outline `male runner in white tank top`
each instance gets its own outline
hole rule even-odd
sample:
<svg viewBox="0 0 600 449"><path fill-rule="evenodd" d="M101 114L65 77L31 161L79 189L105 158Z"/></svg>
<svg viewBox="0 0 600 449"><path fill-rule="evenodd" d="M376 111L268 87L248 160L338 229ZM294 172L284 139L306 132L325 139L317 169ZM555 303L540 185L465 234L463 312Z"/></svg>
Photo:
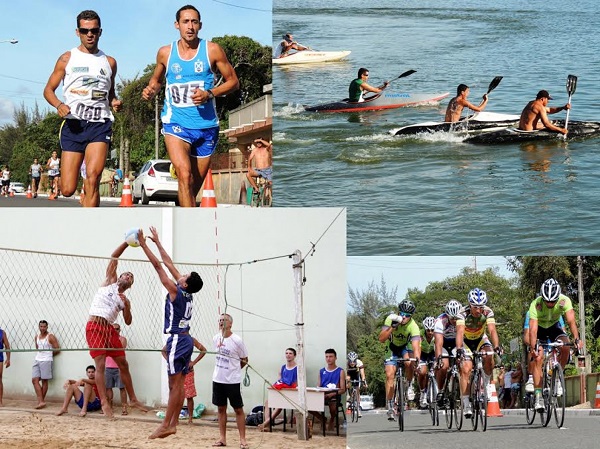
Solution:
<svg viewBox="0 0 600 449"><path fill-rule="evenodd" d="M73 195L76 189L82 164L85 160L86 176L84 180L85 196L81 202L84 207L99 207L99 184L112 137L112 123L114 119L111 110L118 111L122 104L116 97L114 88L117 64L115 59L103 53L97 46L102 33L100 17L95 11L87 10L78 14L76 33L81 42L79 46L61 55L58 60L44 90L44 97L64 120L60 130L60 140L62 151L62 172L60 180L60 189L63 195L68 197ZM63 83L64 102L59 99L55 92L62 81Z"/></svg>

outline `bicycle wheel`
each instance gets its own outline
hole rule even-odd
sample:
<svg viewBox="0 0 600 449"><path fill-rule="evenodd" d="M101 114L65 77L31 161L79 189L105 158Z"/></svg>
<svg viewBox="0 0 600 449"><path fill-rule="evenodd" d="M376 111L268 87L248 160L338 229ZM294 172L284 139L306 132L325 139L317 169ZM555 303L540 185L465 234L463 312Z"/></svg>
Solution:
<svg viewBox="0 0 600 449"><path fill-rule="evenodd" d="M427 391L427 399L428 407L432 421L432 426L439 426L439 418L437 400L437 383L435 379L430 375L428 376Z"/></svg>
<svg viewBox="0 0 600 449"><path fill-rule="evenodd" d="M553 370L551 385L551 402L556 423L558 428L562 427L564 423L566 400L566 391L563 371L561 366L557 365ZM557 395L557 391L563 394L559 396Z"/></svg>
<svg viewBox="0 0 600 449"><path fill-rule="evenodd" d="M359 406L357 390L353 388L351 396L351 412L352 422L358 422L358 418Z"/></svg>
<svg viewBox="0 0 600 449"><path fill-rule="evenodd" d="M460 391L460 385L459 378L458 374L455 373L453 383L453 391L452 396L455 403L454 408L454 412L455 426L457 430L461 430L463 423L463 402L461 398Z"/></svg>
<svg viewBox="0 0 600 449"><path fill-rule="evenodd" d="M487 429L487 418L488 396L487 387L484 379L483 372L481 372L480 380L479 399L479 408L480 418L482 426L482 430L484 433Z"/></svg>
<svg viewBox="0 0 600 449"><path fill-rule="evenodd" d="M524 400L524 405L525 407L527 424L530 425L534 422L536 414L535 406L534 408L535 402L534 393L526 393Z"/></svg>
<svg viewBox="0 0 600 449"><path fill-rule="evenodd" d="M547 369L544 369L543 376L543 385L542 396L544 400L544 412L539 412L541 416L542 424L544 427L548 426L549 422L551 418L551 401L550 397L551 385L551 377L548 373Z"/></svg>
<svg viewBox="0 0 600 449"><path fill-rule="evenodd" d="M403 376L398 376L396 382L396 396L395 400L397 417L398 421L399 429L400 431L404 431L404 386Z"/></svg>
<svg viewBox="0 0 600 449"><path fill-rule="evenodd" d="M469 399L471 403L472 410L471 421L473 431L476 431L478 427L479 415L479 402L478 398L479 394L479 387L480 373L476 370L474 370L470 386Z"/></svg>
<svg viewBox="0 0 600 449"><path fill-rule="evenodd" d="M452 382L451 378L446 381L443 392L444 400L444 408L446 420L446 424L448 429L452 429L454 412L454 405L455 407L454 401L451 396L452 392L451 391L451 385L448 385Z"/></svg>

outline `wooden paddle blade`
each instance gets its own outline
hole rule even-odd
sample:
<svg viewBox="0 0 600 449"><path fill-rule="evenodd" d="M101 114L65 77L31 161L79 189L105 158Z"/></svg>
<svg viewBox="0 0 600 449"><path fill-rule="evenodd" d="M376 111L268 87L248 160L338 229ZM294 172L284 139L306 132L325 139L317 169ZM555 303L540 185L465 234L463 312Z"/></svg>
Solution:
<svg viewBox="0 0 600 449"><path fill-rule="evenodd" d="M486 96L488 94L496 88L500 83L503 78L503 76L497 76L490 82Z"/></svg>
<svg viewBox="0 0 600 449"><path fill-rule="evenodd" d="M566 85L569 96L572 96L575 92L577 84L577 76L573 75L568 75L567 81Z"/></svg>

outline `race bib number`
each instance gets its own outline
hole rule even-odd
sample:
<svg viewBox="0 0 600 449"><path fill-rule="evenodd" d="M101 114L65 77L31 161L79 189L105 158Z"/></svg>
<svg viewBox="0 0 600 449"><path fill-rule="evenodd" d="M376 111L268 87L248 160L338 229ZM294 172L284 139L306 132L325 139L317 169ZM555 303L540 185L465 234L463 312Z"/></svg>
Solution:
<svg viewBox="0 0 600 449"><path fill-rule="evenodd" d="M59 170L57 169L50 169L48 173L51 176L57 176L59 174Z"/></svg>
<svg viewBox="0 0 600 449"><path fill-rule="evenodd" d="M174 107L189 107L198 106L193 103L192 96L197 89L204 90L204 81L194 81L196 82L173 84L169 86L169 90L171 95L171 102Z"/></svg>
<svg viewBox="0 0 600 449"><path fill-rule="evenodd" d="M83 120L94 121L99 121L102 116L102 106L87 106L81 103L78 103L75 110L75 115Z"/></svg>

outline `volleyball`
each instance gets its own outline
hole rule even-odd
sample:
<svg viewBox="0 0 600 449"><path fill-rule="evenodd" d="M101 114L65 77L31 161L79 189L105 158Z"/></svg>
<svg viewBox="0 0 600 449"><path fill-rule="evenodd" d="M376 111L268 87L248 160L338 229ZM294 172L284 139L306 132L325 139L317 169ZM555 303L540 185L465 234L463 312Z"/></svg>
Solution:
<svg viewBox="0 0 600 449"><path fill-rule="evenodd" d="M175 170L175 168L171 162L169 169L169 172L172 178L177 179L177 174Z"/></svg>
<svg viewBox="0 0 600 449"><path fill-rule="evenodd" d="M127 244L132 247L139 247L140 245L138 237L139 228L133 228L125 232L125 237L124 239Z"/></svg>

